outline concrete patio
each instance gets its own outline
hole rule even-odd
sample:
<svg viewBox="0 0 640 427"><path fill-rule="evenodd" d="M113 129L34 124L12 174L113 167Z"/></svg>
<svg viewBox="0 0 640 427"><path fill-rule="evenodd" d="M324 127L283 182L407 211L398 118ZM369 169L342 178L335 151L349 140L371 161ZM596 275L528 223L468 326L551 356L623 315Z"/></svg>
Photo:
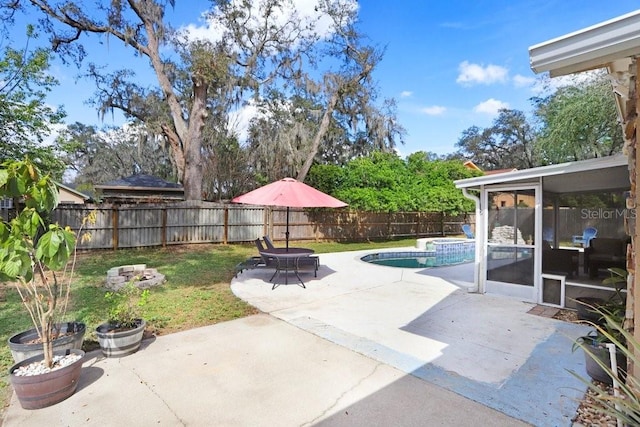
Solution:
<svg viewBox="0 0 640 427"><path fill-rule="evenodd" d="M516 418L535 425L569 425L586 387L567 371L573 371L586 377L582 352L571 353L572 340L588 331L586 327L536 315L536 305L511 299L473 293L473 264L427 269L393 268L364 263L359 258L372 251L320 254L320 266L317 279L311 274L301 274L307 289L297 286L293 274L287 286L281 285L271 291L270 271L256 269L244 272L231 285L235 294L261 310L306 331Z"/></svg>
<svg viewBox="0 0 640 427"><path fill-rule="evenodd" d="M54 406L37 410L23 410L14 396L2 419L4 427L45 425L76 426L166 425L177 426L263 426L480 425L501 427L570 425L585 387L566 371L571 369L585 376L581 352L571 353L571 341L584 333L586 328L530 313L533 305L512 300L468 293L470 265L424 270L381 267L358 261L365 252L320 255L321 266L316 279L312 274L302 274L307 290L294 283L271 290L271 270L247 270L232 282L232 290L265 313L146 340L138 353L119 359L105 359L98 350L86 355L76 393Z"/></svg>

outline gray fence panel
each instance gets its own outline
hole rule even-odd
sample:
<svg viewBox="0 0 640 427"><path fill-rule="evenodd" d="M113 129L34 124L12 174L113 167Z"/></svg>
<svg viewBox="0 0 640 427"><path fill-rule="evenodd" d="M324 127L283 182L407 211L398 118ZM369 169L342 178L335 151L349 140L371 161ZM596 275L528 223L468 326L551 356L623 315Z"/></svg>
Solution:
<svg viewBox="0 0 640 427"><path fill-rule="evenodd" d="M172 244L195 243L218 243L224 241L224 207L217 206L190 206L168 207L166 210L166 244Z"/></svg>
<svg viewBox="0 0 640 427"><path fill-rule="evenodd" d="M594 227L598 230L597 237L622 238L626 236L624 225L624 217L630 213L626 209L595 208L591 209L583 208L561 208L558 213L559 217L559 241L571 241L572 236L577 235L582 235L584 229L588 227Z"/></svg>
<svg viewBox="0 0 640 427"><path fill-rule="evenodd" d="M235 205L228 208L227 242L245 242L254 240L269 233L265 218L268 213L264 207L246 206L237 206Z"/></svg>
<svg viewBox="0 0 640 427"><path fill-rule="evenodd" d="M124 248L158 246L162 244L162 209L156 208L134 207L123 211L119 211L118 216L118 246Z"/></svg>
<svg viewBox="0 0 640 427"><path fill-rule="evenodd" d="M286 227L286 209L244 205L225 205L203 202L186 202L177 204L119 205L61 205L54 211L53 220L68 226L75 230L79 229L83 217L93 210L97 210L97 221L95 225L89 225L85 228L91 235L91 240L78 246L85 249L125 248L197 243L218 243L249 242L268 233L274 241L284 242ZM379 213L357 212L341 209L290 209L289 216L290 240L378 240L413 236L417 237L432 236L459 235L462 223L473 223L473 216L448 217L438 213Z"/></svg>

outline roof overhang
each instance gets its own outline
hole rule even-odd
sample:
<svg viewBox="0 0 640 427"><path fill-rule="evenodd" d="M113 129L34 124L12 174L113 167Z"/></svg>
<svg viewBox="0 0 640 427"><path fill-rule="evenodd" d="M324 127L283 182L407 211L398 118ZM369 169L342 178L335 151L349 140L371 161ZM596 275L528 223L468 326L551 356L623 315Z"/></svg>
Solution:
<svg viewBox="0 0 640 427"><path fill-rule="evenodd" d="M479 189L484 186L493 186L518 184L537 183L542 178L543 190L556 193L569 193L607 191L625 189L630 188L629 180L628 159L624 154L614 156L559 164L478 177L453 181L457 188Z"/></svg>
<svg viewBox="0 0 640 427"><path fill-rule="evenodd" d="M587 70L607 67L613 62L622 58L634 57L640 55L640 9L627 14L575 32L530 47L529 52L531 69L536 73L549 71L552 77L570 74Z"/></svg>

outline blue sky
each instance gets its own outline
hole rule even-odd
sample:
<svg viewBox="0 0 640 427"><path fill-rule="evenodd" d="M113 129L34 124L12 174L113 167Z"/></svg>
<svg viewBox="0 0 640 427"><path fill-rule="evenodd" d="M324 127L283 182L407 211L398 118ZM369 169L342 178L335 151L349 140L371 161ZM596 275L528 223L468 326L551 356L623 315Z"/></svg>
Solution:
<svg viewBox="0 0 640 427"><path fill-rule="evenodd" d="M394 97L398 104L398 120L407 129L406 144L397 148L402 156L421 150L444 154L455 151L455 145L464 130L474 125L482 127L490 126L499 106L531 112L530 98L536 95L535 75L529 67L528 47L638 9L638 2L625 0L616 1L588 0L462 1L402 0L395 2L371 0L359 2L359 27L369 38L370 43L386 48L385 56L375 72L381 97ZM50 95L49 102L54 105L63 105L68 114L67 123L78 121L88 124L122 124L121 115L105 116L104 121L84 103L94 90L91 84L76 79L77 69L57 63L52 70L62 85ZM130 68L140 67L142 79L152 78L145 64L112 42L89 48L89 60L99 63L106 61L113 67L127 62ZM210 3L202 0L177 0L176 10L167 12L174 26L201 25L200 14ZM19 41L22 29L17 26L14 41Z"/></svg>
<svg viewBox="0 0 640 427"><path fill-rule="evenodd" d="M362 2L360 14L364 29L374 40L387 46L386 56L376 74L384 95L397 97L400 120L407 130L406 145L400 148L402 155L420 150L431 151L441 154L453 151L462 131L474 125L482 127L490 126L495 116L494 106L504 105L510 108L531 112L530 98L537 94L531 80L538 77L530 70L528 50L531 46L630 12L638 8L638 3L630 1L613 2L564 0L554 1L475 1L450 0L446 2L422 1L396 2L396 8L386 7L384 2Z"/></svg>

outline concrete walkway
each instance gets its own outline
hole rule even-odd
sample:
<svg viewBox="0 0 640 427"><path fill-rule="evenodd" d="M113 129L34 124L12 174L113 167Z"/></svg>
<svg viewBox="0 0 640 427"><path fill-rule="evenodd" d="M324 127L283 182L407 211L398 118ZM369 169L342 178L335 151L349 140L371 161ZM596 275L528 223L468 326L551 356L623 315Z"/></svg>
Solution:
<svg viewBox="0 0 640 427"><path fill-rule="evenodd" d="M532 305L506 299L471 294L441 278L429 276L420 271L373 266L359 262L360 253L322 254L318 279L305 274L307 290L293 284L271 290L270 271L254 270L245 272L231 284L234 292L267 313L147 340L139 352L121 359L103 359L98 351L87 355L76 394L53 407L32 411L23 410L14 396L5 416L4 426L119 426L123 425L148 426L268 426L475 425L498 426L539 425L568 426L585 388L565 370L570 368L583 374L582 355L570 353L572 339L584 333L584 328L526 313Z"/></svg>
<svg viewBox="0 0 640 427"><path fill-rule="evenodd" d="M574 371L586 378L582 352L571 352L573 340L589 331L586 327L527 313L536 305L506 298L472 293L473 264L431 269L414 269L392 268L364 263L359 259L370 251L320 255L321 267L316 278L311 274L303 275L307 289L291 284L271 290L268 271L254 270L244 272L231 286L235 294L258 308L295 326L405 372L533 425L569 425L586 388L567 371Z"/></svg>

